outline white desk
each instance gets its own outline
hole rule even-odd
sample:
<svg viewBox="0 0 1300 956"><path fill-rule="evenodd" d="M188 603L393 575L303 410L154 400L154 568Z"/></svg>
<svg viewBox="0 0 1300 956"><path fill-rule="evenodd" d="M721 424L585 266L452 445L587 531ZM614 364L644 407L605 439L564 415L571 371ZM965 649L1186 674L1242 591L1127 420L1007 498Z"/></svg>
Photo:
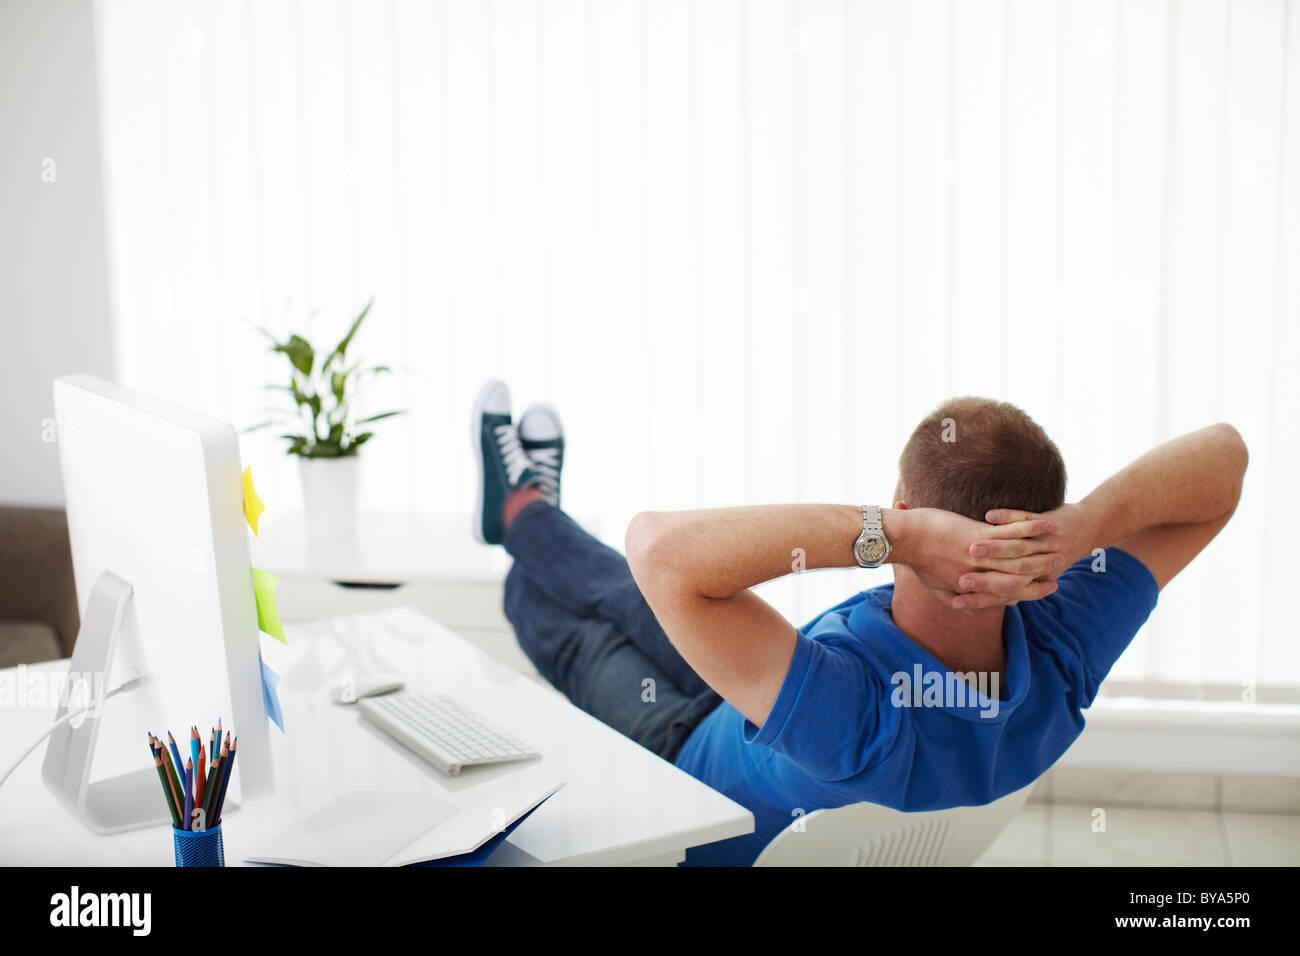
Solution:
<svg viewBox="0 0 1300 956"><path fill-rule="evenodd" d="M753 831L751 813L568 703L561 694L521 676L430 619L409 608L400 608L288 627L289 646L261 637L264 658L282 677L279 688L287 733L271 728L277 783L276 796L250 803L227 816L223 828L227 865L236 864L266 837L354 789L385 789L424 793L465 806L479 806L497 788L556 776L567 784L528 818L490 859L492 864L672 864L683 859L685 848ZM447 691L479 710L504 729L538 745L541 760L465 770L457 777L445 777L366 723L355 708L330 703L327 688L343 677L375 668L404 675L411 690ZM44 746L31 755L0 790L0 864L173 865L172 837L167 826L102 837L91 834L45 790L39 776ZM54 707L0 708L0 767L6 766L53 719ZM133 748L147 760L140 737L106 744ZM66 670L65 661L36 666L41 669ZM193 720L206 728L208 715L194 715Z"/></svg>
<svg viewBox="0 0 1300 956"><path fill-rule="evenodd" d="M273 512L263 516L261 536L252 540L253 564L282 578L276 597L283 620L290 623L402 607L415 607L523 674L536 673L516 644L513 631L502 610L503 582L512 560L502 547L479 544L470 537L469 514L433 513L422 514L362 513L354 536L325 540L311 538L302 512Z"/></svg>

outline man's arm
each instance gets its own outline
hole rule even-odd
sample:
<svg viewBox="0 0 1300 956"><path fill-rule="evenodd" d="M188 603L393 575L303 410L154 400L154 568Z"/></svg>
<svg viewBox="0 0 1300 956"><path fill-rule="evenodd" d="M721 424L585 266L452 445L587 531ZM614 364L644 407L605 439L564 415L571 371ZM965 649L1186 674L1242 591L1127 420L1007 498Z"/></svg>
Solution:
<svg viewBox="0 0 1300 956"><path fill-rule="evenodd" d="M1235 512L1248 460L1247 448L1237 430L1228 424L1216 424L1160 445L1114 475L1077 504L1069 504L1040 516L1003 508L986 516L991 523L1019 522L1034 516L1052 520L1056 531L1040 541L1066 555L1066 567L1098 548L1116 546L1138 558L1148 569L1161 589L1215 537ZM971 551L1007 558L1034 545L1020 539L1003 542L992 540L976 544Z"/></svg>
<svg viewBox="0 0 1300 956"><path fill-rule="evenodd" d="M764 506L638 514L628 526L625 551L635 580L669 638L693 670L756 725L762 725L775 702L794 653L798 632L784 617L749 588L792 572L797 558L801 568L857 567L852 546L862 529L862 511L856 506L810 504ZM891 545L890 562L908 564L955 591L959 575L976 567L998 573L988 580L1004 590L997 603L1039 598L1055 589L1055 581L1034 581L1052 568L1061 555L1037 545L1012 558L970 558L969 546L989 533L988 525L934 509L882 510L882 524ZM998 529L1008 535L1042 535L1046 521L1032 520Z"/></svg>

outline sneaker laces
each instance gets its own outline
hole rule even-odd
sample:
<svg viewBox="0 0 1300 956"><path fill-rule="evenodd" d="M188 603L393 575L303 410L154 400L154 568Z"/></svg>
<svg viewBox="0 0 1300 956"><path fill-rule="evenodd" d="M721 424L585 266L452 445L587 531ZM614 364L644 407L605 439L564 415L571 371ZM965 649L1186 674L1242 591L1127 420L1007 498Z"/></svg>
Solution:
<svg viewBox="0 0 1300 956"><path fill-rule="evenodd" d="M511 424L495 425L494 432L499 453L505 466L508 484L512 487L518 485L521 477L530 467L530 461L519 440L516 427Z"/></svg>
<svg viewBox="0 0 1300 956"><path fill-rule="evenodd" d="M560 453L558 447L542 447L533 449L531 453L532 465L538 476L538 483L544 495L553 501L558 499L559 490Z"/></svg>

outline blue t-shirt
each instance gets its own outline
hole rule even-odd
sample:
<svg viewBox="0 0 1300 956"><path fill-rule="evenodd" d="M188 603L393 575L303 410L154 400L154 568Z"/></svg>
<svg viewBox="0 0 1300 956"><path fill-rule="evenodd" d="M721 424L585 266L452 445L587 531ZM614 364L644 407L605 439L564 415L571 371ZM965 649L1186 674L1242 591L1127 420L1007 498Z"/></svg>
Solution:
<svg viewBox="0 0 1300 956"><path fill-rule="evenodd" d="M983 686L990 695L964 694L945 666L895 627L890 613L893 584L861 592L801 628L792 661L771 712L760 729L724 700L689 736L675 760L676 765L754 812L755 832L687 850L687 865L749 865L772 839L801 813L866 801L908 812L985 804L1029 785L1059 758L1084 728L1082 710L1090 706L1103 679L1155 606L1159 588L1143 563L1117 547L1106 550L1104 571L1092 569L1093 556L1080 560L1058 578L1058 590L1046 598L1005 608L1003 631L1007 659L1004 678L995 701L991 682Z"/></svg>

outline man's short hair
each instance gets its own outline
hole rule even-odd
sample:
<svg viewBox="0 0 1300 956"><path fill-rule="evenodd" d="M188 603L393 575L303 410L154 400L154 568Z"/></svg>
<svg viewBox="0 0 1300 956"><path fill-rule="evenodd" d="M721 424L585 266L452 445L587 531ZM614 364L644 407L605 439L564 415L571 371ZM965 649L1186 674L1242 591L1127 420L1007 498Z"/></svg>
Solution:
<svg viewBox="0 0 1300 956"><path fill-rule="evenodd" d="M987 511L1002 507L1044 513L1064 503L1067 472L1060 452L1041 427L1016 405L977 397L957 397L942 403L917 426L900 455L900 497L910 507L932 507L952 511L983 522Z"/></svg>

